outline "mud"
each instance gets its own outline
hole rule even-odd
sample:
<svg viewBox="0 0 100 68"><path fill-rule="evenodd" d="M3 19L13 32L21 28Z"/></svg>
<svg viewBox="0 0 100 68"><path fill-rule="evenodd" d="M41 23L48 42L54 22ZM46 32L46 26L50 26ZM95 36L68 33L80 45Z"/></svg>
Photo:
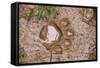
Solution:
<svg viewBox="0 0 100 68"><path fill-rule="evenodd" d="M55 32L59 35L61 35L57 37L59 38L55 40L54 39L56 35L54 36L51 35L50 38L52 39L53 37L53 42L51 42L47 36L47 32L50 32L47 29L48 26L50 26L50 24L48 24L48 22L44 21L40 21L40 23L37 23L37 22L33 20L34 18L34 16L32 20L28 21L27 19L27 15L28 17L30 11L36 7L33 5L20 5L19 9L19 51L21 50L23 56L23 52L25 56L24 56L20 58L19 56L19 60L21 60L20 64L27 63L35 63L52 62L69 61L87 60L92 60L96 59L96 18L93 18L93 16L96 17L96 12L93 11L95 10L91 8L89 9L80 8L64 7L56 7L59 11L59 13L53 21L54 22L49 22L50 23L57 24L52 26L53 27L54 27L56 31L51 30L52 33L56 33ZM42 31L45 34L40 37L40 35ZM48 39L48 40L46 43L45 40ZM55 27L56 26L58 27Z"/></svg>

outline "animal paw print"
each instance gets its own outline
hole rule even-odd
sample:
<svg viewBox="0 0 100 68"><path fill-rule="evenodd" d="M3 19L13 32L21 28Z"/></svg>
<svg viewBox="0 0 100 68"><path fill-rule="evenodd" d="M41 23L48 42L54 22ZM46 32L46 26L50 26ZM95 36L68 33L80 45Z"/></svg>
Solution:
<svg viewBox="0 0 100 68"><path fill-rule="evenodd" d="M59 23L60 25L60 27L62 31L62 36L61 40L59 44L60 44L64 52L66 49L66 51L70 50L71 44L72 46L71 37L72 39L75 33L73 28L72 28L70 20L68 18L64 18L62 19L61 19Z"/></svg>
<svg viewBox="0 0 100 68"><path fill-rule="evenodd" d="M68 51L69 50L71 45L72 45L71 39L74 35L74 30L70 24L72 23L66 18L64 18L59 21L61 22L54 22L50 24L45 25L41 30L40 33L39 38L40 36L40 39L44 40L43 46L50 52L52 53L50 54L62 54L64 50L65 52L65 50ZM56 29L49 29L48 25L49 26L53 26L51 27ZM51 33L51 36L49 37L50 34L47 33ZM52 32L49 32L50 31ZM45 41L46 40L48 41Z"/></svg>

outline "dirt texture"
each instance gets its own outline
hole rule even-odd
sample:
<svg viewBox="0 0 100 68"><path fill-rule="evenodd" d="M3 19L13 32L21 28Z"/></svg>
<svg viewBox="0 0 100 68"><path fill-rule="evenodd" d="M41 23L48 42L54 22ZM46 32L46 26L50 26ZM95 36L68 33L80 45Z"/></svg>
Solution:
<svg viewBox="0 0 100 68"><path fill-rule="evenodd" d="M20 54L19 58L19 62L20 64L29 63L35 63L52 62L69 61L89 60L93 60L96 59L96 13L95 9L90 8L86 8L68 7L55 7L57 8L59 13L58 14L55 19L51 22L45 21L39 21L39 23L36 22L38 21L34 21L34 17L29 21L28 22L27 18L30 12L34 9L35 6L33 5L23 5L23 4L19 6L19 54Z"/></svg>

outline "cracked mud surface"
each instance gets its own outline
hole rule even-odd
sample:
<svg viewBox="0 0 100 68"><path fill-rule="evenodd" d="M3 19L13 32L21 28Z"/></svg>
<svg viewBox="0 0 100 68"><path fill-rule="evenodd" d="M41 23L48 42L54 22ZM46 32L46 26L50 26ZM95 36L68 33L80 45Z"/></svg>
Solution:
<svg viewBox="0 0 100 68"><path fill-rule="evenodd" d="M87 60L92 60L96 59L96 18L94 18L96 13L93 8L84 8L60 7L56 7L59 11L59 13L53 21L53 22L44 21L40 21L40 23L38 23L35 21L33 21L34 17L33 18L33 19L29 21L27 20L27 16L28 16L31 10L31 9L35 9L34 7L36 6L32 5L20 5L19 10L19 56L19 62L20 64L29 63L35 63L52 62L69 61ZM50 26L51 24L51 28Z"/></svg>

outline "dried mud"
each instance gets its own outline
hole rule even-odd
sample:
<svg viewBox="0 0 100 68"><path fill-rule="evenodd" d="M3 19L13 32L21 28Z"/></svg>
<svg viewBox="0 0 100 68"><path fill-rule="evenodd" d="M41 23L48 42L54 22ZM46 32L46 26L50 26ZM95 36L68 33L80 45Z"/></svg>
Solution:
<svg viewBox="0 0 100 68"><path fill-rule="evenodd" d="M93 17L96 17L96 12L93 11L95 10L91 8L89 9L81 8L63 7L55 7L59 9L59 13L54 20L54 22L56 25L61 31L61 38L57 41L52 43L48 43L44 42L44 40L40 38L40 33L44 25L48 25L48 22L43 21L40 23L38 23L32 20L28 21L27 19L27 15L28 17L30 11L36 7L33 5L20 5L19 9L19 52L23 53L22 54L18 53L22 56L21 58L19 57L20 62L19 62L20 64L27 63L35 63L52 62L69 61L87 60L92 60L96 59L96 18ZM94 16L91 16L92 15ZM33 18L34 20L34 17Z"/></svg>

